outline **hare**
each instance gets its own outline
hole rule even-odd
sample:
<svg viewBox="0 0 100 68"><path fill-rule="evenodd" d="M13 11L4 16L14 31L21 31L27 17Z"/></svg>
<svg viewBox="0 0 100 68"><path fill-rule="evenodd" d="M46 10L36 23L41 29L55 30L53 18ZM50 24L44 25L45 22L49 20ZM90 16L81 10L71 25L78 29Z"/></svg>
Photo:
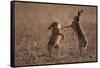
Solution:
<svg viewBox="0 0 100 68"><path fill-rule="evenodd" d="M87 43L87 40L80 26L80 22L79 24L80 17L83 11L84 10L80 10L79 12L78 10L78 15L74 17L72 23L70 25L66 26L65 26L61 29L68 28L72 28L74 32L73 35L76 34L76 35L78 39L79 45L80 55L86 54L85 53L85 52L87 45L86 47Z"/></svg>
<svg viewBox="0 0 100 68"><path fill-rule="evenodd" d="M52 31L50 39L48 43L48 49L50 57L52 54L52 49L53 47L57 49L56 50L60 51L59 50L59 43L62 37L64 41L64 34L63 36L60 24L56 23L58 22L53 22L48 28L49 30L52 29Z"/></svg>

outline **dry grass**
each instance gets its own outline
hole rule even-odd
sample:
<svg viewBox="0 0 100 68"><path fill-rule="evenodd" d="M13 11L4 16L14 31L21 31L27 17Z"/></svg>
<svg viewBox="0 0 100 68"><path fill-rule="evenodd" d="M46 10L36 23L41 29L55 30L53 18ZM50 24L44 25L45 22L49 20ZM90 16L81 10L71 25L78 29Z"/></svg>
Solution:
<svg viewBox="0 0 100 68"><path fill-rule="evenodd" d="M17 66L30 65L47 64L64 63L80 62L95 61L96 61L96 8L94 7L75 6L59 5L41 4L23 3L16 3L16 12L15 23L16 41L16 47L15 52L16 56L15 57L15 61ZM77 37L72 35L72 30L70 29L65 29L63 32L63 33L65 36L65 41L61 40L60 45L60 56L57 56L55 53L54 57L50 57L48 56L47 47L48 42L50 38L51 33L52 32L47 29L50 24L54 21L56 21L62 25L62 26L67 25L72 22L73 15L74 17L79 9L83 9L84 11L84 12L81 18L80 23L81 21L80 25L82 26L82 30L83 29L88 41L87 54L85 57L79 56L78 44Z"/></svg>

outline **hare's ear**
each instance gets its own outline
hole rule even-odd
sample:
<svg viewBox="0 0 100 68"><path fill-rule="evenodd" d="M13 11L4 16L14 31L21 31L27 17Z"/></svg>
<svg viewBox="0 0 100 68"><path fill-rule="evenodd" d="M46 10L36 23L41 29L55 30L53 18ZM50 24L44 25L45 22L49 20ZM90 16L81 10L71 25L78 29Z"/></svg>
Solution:
<svg viewBox="0 0 100 68"><path fill-rule="evenodd" d="M48 28L49 31L53 26L53 24L51 24Z"/></svg>
<svg viewBox="0 0 100 68"><path fill-rule="evenodd" d="M83 10L79 10L81 11L78 11L78 16L82 15L80 14L83 13Z"/></svg>
<svg viewBox="0 0 100 68"><path fill-rule="evenodd" d="M83 10L80 10L80 13L83 13Z"/></svg>
<svg viewBox="0 0 100 68"><path fill-rule="evenodd" d="M80 16L80 11L78 11L78 16Z"/></svg>

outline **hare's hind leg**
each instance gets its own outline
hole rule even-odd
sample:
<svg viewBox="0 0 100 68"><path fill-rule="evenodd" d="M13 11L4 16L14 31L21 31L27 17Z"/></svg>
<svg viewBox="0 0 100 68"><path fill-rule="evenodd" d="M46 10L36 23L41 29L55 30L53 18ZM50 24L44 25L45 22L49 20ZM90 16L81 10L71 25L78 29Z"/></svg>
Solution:
<svg viewBox="0 0 100 68"><path fill-rule="evenodd" d="M87 40L84 38L81 42L81 43L82 55L85 56L86 54L87 44Z"/></svg>
<svg viewBox="0 0 100 68"><path fill-rule="evenodd" d="M84 45L87 45L83 43L82 42L79 46L80 54L80 56L85 56L86 54L86 48L85 50Z"/></svg>
<svg viewBox="0 0 100 68"><path fill-rule="evenodd" d="M84 54L83 45L83 41L81 39L79 42L79 48L80 56L83 56Z"/></svg>
<svg viewBox="0 0 100 68"><path fill-rule="evenodd" d="M48 48L48 52L49 56L52 56L52 46L49 45Z"/></svg>
<svg viewBox="0 0 100 68"><path fill-rule="evenodd" d="M84 44L83 50L84 52L84 56L88 55L87 54L87 41L85 41Z"/></svg>
<svg viewBox="0 0 100 68"><path fill-rule="evenodd" d="M79 55L82 56L82 49L79 45Z"/></svg>
<svg viewBox="0 0 100 68"><path fill-rule="evenodd" d="M60 56L60 52L59 45L56 45L55 49L56 53L56 58L59 58Z"/></svg>

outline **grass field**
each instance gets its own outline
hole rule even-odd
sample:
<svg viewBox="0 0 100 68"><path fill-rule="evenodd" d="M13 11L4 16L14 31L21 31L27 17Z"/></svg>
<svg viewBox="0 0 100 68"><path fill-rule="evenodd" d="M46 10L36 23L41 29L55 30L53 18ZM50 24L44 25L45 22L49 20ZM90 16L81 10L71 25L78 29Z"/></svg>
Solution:
<svg viewBox="0 0 100 68"><path fill-rule="evenodd" d="M30 65L48 64L64 63L81 62L96 61L96 25L96 7L80 6L63 5L45 4L21 3L17 2L15 6L15 32L16 32L15 36L16 40L15 47L15 62L17 66ZM55 21L59 23L63 26L67 25L71 23L74 16L77 15L77 11L81 9L85 10L84 11L80 19L80 24L88 41L87 50L86 49L87 54L85 57L79 56L78 42L76 34L74 37L72 29L65 29L64 28L63 33L65 37L64 41L62 40L61 39L60 46L60 54L61 55L57 56L54 50L54 57L50 57L48 56L47 45L50 38L51 32L52 31L47 29L50 24Z"/></svg>

